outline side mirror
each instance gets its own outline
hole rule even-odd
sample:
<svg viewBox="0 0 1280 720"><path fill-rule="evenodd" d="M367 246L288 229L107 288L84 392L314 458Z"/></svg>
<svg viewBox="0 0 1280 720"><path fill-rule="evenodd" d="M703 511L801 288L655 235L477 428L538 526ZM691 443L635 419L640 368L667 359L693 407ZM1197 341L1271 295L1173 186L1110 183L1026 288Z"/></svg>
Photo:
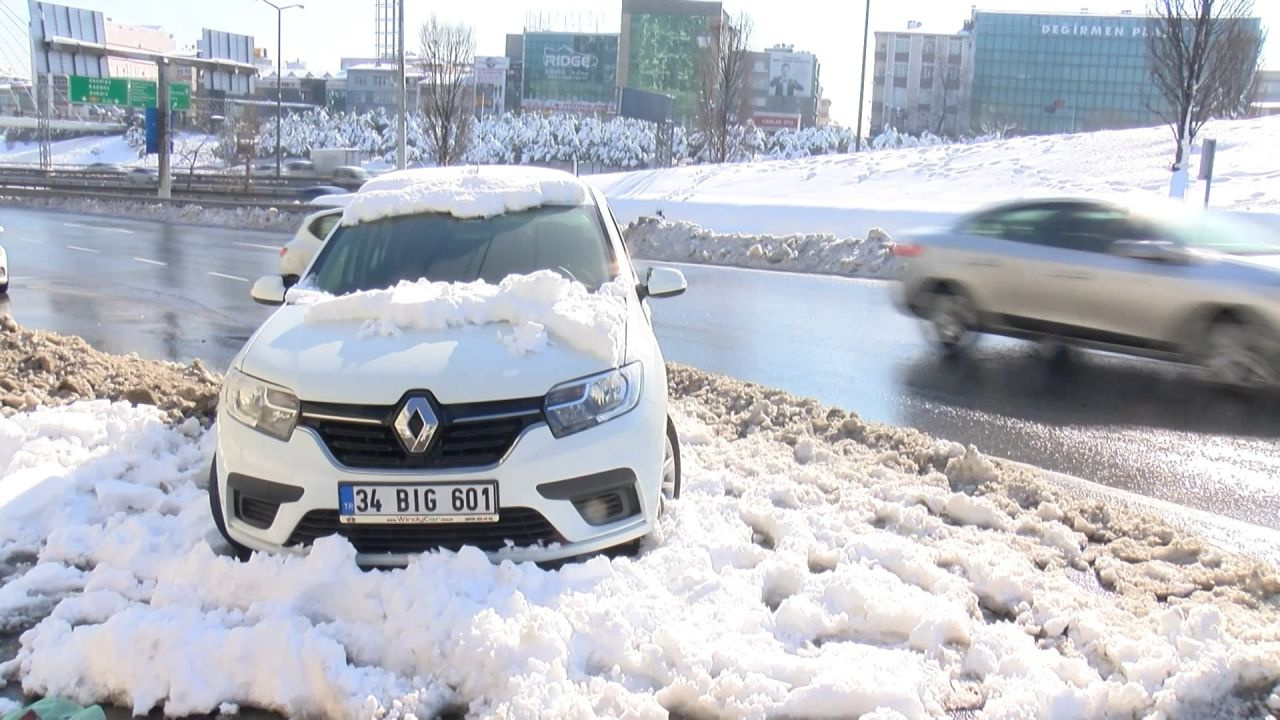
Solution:
<svg viewBox="0 0 1280 720"><path fill-rule="evenodd" d="M1107 250L1111 254L1138 260L1176 264L1189 264L1191 259L1189 253L1181 246L1173 242L1158 240L1120 240L1111 244Z"/></svg>
<svg viewBox="0 0 1280 720"><path fill-rule="evenodd" d="M277 275L269 275L258 278L251 291L251 296L256 303L267 305L281 305L285 302L286 289L283 278Z"/></svg>
<svg viewBox="0 0 1280 720"><path fill-rule="evenodd" d="M652 267L647 274L645 282L640 287L642 299L646 297L661 298L678 296L687 290L687 281L682 272L673 268L663 267Z"/></svg>

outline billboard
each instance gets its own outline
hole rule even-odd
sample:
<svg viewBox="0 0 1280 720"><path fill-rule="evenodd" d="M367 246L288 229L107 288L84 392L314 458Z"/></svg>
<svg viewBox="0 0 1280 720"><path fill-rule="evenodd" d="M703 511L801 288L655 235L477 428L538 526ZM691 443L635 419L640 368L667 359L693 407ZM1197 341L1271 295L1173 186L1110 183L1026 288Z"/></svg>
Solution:
<svg viewBox="0 0 1280 720"><path fill-rule="evenodd" d="M769 95L774 97L799 98L812 98L814 89L814 55L807 53L799 53L771 51L769 55Z"/></svg>
<svg viewBox="0 0 1280 720"><path fill-rule="evenodd" d="M500 114L504 111L507 74L510 64L509 58L502 56L477 56L475 60L474 74L475 96L475 110L477 117Z"/></svg>
<svg viewBox="0 0 1280 720"><path fill-rule="evenodd" d="M199 46L199 54L201 58L228 60L251 65L254 63L254 37L204 28ZM206 90L224 92L229 95L238 96L251 94L255 88L252 75L233 73L229 71L205 70L203 86Z"/></svg>
<svg viewBox="0 0 1280 720"><path fill-rule="evenodd" d="M634 88L672 95L675 99L675 114L679 119L688 120L696 116L698 111L699 75L705 52L704 47L714 15L650 14L630 15L629 32L627 85ZM687 3L691 5L705 5L715 8L718 17L720 3Z"/></svg>
<svg viewBox="0 0 1280 720"><path fill-rule="evenodd" d="M617 81L619 36L614 34L553 33L526 33L524 38L521 106L525 109L571 112L608 112L614 109Z"/></svg>
<svg viewBox="0 0 1280 720"><path fill-rule="evenodd" d="M109 77L107 56L91 52L71 52L45 48L45 39L56 38L73 40L106 46L104 13L31 0L29 4L29 23L33 79L43 74L68 75L101 78Z"/></svg>

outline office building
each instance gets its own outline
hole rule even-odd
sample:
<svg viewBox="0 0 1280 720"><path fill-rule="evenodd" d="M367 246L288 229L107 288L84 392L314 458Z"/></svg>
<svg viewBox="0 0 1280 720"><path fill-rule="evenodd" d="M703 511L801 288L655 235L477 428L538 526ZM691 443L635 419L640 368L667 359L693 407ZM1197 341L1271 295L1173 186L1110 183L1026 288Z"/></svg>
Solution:
<svg viewBox="0 0 1280 720"><path fill-rule="evenodd" d="M968 30L952 34L923 33L914 29L902 32L876 32L870 134L875 135L890 127L900 132L918 134L927 131L938 135L955 136L970 132L970 98L974 68L974 37Z"/></svg>

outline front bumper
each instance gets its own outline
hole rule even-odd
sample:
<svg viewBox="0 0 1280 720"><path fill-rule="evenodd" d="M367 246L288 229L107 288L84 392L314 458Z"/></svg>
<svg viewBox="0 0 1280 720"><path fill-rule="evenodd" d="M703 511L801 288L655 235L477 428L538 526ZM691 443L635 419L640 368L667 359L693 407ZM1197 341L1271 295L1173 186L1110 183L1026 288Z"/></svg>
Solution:
<svg viewBox="0 0 1280 720"><path fill-rule="evenodd" d="M554 530L556 544L486 550L491 559L542 562L589 554L637 539L650 532L659 507L666 416L662 403L642 402L635 410L612 421L568 437L556 439L544 423L528 428L501 462L490 467L443 470L369 470L344 467L337 462L314 430L299 426L288 441L280 441L253 430L220 412L217 424L217 456L214 475L229 536L253 550L275 552L302 549L289 541L323 514L331 519L338 508L339 482L383 483L490 480L498 482L500 507L527 516L537 512ZM598 526L588 522L573 499L582 495L583 481L574 479L631 476L637 506L631 514ZM273 516L252 524L237 515L235 491L228 483L232 473L283 487L273 500L280 501ZM397 566L408 564L419 552L364 552L353 535L361 564ZM377 525L377 532L385 538L394 526Z"/></svg>

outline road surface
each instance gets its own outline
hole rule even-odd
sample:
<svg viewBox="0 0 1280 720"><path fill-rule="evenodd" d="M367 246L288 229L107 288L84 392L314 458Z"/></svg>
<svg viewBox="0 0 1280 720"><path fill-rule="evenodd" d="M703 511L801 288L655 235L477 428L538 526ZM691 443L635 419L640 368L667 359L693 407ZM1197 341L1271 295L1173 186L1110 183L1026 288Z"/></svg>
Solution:
<svg viewBox="0 0 1280 720"><path fill-rule="evenodd" d="M653 302L658 334L668 359L780 388L852 410L870 420L917 427L935 436L976 445L984 451L1269 528L1280 528L1280 403L1274 393L1247 399L1227 397L1202 382L1194 371L1179 366L1083 352L1061 367L1040 359L1029 344L993 339L984 341L966 361L943 361L923 344L916 322L899 314L890 304L888 283L682 265L691 285L684 297ZM0 214L14 282L9 301L0 307L25 325L81 335L100 349L182 361L198 357L220 372L270 309L253 304L248 295L251 280L274 269L281 237L268 234L7 209Z"/></svg>

